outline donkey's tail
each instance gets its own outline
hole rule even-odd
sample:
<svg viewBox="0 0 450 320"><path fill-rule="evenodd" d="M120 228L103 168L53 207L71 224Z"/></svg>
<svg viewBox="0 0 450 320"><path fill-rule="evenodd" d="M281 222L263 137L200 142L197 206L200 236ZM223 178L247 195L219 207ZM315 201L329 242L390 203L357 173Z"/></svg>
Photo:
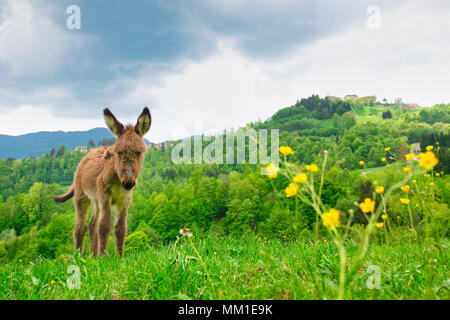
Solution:
<svg viewBox="0 0 450 320"><path fill-rule="evenodd" d="M63 202L73 197L74 195L74 187L72 186L69 191L65 194L60 196L57 196L53 197L54 201L59 202Z"/></svg>

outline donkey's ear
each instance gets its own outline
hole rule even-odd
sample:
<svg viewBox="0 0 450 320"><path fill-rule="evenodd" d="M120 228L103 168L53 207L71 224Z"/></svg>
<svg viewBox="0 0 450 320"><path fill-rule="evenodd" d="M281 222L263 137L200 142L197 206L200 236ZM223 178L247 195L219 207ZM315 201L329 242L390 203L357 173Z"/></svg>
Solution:
<svg viewBox="0 0 450 320"><path fill-rule="evenodd" d="M120 137L123 133L125 130L123 124L115 118L115 117L108 108L106 108L102 111L104 111L104 118L107 125L109 129L116 137Z"/></svg>
<svg viewBox="0 0 450 320"><path fill-rule="evenodd" d="M135 126L135 132L141 136L144 136L148 131L151 125L151 115L149 110L146 106L143 111L139 117Z"/></svg>

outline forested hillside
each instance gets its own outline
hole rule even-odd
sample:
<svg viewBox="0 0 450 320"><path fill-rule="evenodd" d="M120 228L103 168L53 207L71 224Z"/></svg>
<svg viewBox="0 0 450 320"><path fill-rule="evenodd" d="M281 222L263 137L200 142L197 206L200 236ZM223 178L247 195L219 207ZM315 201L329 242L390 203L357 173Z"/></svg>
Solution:
<svg viewBox="0 0 450 320"><path fill-rule="evenodd" d="M427 196L427 205L437 212L433 221L442 236L448 234L450 192L448 185L450 135L449 137L450 105L437 105L431 108L408 109L402 106L364 105L349 101L334 101L313 96L279 111L266 121L248 124L253 129L272 128L280 129L280 146L290 146L293 152L288 161L299 165L316 163L321 168L326 150L327 157L326 170L321 189L321 195L324 206L354 213L353 223L366 224L362 210L354 205L373 195L376 186L382 180L388 187L404 175L405 158L419 142L423 153L427 146L433 146L439 162L432 172L433 195ZM176 165L171 162L171 149L149 149L146 155L143 169L133 196L133 202L129 210L126 248L128 252L153 244L165 243L178 238L180 228L189 227L198 238L209 235L241 237L252 234L257 237L287 240L311 235L317 225L316 214L310 205L284 195L289 179L283 175L274 180L260 174L260 165L192 165L186 164ZM63 149L39 157L20 160L0 159L0 262L33 259L39 256L55 258L72 251L71 232L74 220L73 203L55 204L51 196L67 191L77 164L84 154ZM408 225L408 213L398 204L401 194L395 194L385 201L392 218L392 228ZM430 177L417 161L413 161L414 179L428 189ZM413 199L414 217L419 224L424 215L424 207L416 206L419 202ZM382 114L389 110L393 118L384 119ZM114 241L110 241L110 250L114 251ZM319 189L320 180L314 182Z"/></svg>

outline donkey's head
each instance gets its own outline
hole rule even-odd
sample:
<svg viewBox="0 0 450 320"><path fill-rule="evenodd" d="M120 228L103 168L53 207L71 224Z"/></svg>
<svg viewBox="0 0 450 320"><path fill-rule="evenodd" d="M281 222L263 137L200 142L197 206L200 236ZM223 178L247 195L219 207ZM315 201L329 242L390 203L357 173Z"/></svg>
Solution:
<svg viewBox="0 0 450 320"><path fill-rule="evenodd" d="M111 132L118 138L113 147L115 162L115 168L118 176L123 187L128 190L132 189L135 185L136 181L141 169L147 147L146 146L143 138L144 134L148 132L151 124L151 117L149 109L146 106L139 117L135 126L127 125L125 128L122 123L118 121L108 108L104 109L104 118L107 125Z"/></svg>

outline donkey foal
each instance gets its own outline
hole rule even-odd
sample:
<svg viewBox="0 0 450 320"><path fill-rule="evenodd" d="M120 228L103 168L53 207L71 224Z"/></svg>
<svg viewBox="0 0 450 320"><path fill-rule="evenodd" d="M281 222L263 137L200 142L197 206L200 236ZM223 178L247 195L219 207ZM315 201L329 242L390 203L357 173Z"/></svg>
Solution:
<svg viewBox="0 0 450 320"><path fill-rule="evenodd" d="M75 172L72 186L68 193L53 198L56 202L63 202L74 196L76 216L74 231L74 249L83 252L83 245L86 229L86 215L92 204L94 208L89 225L90 251L93 255L103 254L108 255L106 251L109 236L112 226L111 207L116 208L115 217L116 215L114 230L116 248L122 257L124 246L124 242L127 230L127 211L132 199L132 190L142 167L145 154L147 148L143 138L144 134L148 132L151 124L151 116L149 110L146 106L138 119L135 126L129 125L125 126L115 118L109 109L104 109L104 119L109 129L117 138L116 143L112 146L93 149L80 161Z"/></svg>

